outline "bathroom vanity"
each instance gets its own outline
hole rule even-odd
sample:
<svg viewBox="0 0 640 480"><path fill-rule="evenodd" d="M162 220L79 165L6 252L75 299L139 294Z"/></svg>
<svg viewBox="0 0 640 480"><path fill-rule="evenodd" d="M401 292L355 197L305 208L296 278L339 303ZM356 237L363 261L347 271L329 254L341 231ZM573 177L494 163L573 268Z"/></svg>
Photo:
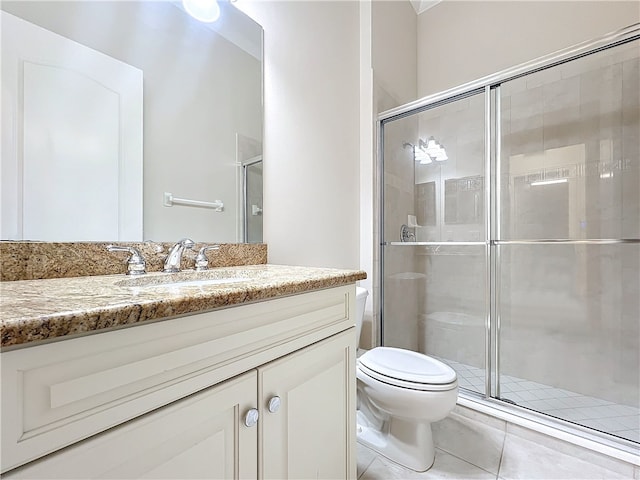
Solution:
<svg viewBox="0 0 640 480"><path fill-rule="evenodd" d="M161 273L138 285L121 275L1 283L2 305L2 478L355 478L355 281L366 277L365 272L265 265L224 269L234 283L183 283L168 283ZM71 310L60 309L66 301L52 292L66 287ZM78 298L79 282L85 282L85 298ZM84 311L76 306L84 300L88 305ZM215 278L215 268L206 278Z"/></svg>

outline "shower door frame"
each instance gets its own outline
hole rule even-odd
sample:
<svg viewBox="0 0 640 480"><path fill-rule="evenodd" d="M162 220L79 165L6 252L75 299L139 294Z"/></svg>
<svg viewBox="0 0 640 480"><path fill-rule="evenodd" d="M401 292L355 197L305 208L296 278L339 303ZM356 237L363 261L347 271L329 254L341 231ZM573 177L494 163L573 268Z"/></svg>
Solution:
<svg viewBox="0 0 640 480"><path fill-rule="evenodd" d="M602 51L640 39L640 22L592 41L585 42L463 85L425 97L379 114L377 121L378 140L376 161L377 166L379 258L379 268L377 273L380 296L378 304L379 324L379 344L384 346L384 248L392 243L385 241L384 214L384 127L387 123L420 113L477 94L485 94L484 130L485 144L484 148L485 200L485 241L481 242L410 242L407 246L468 245L485 245L485 395L466 390L461 396L471 402L504 412L507 417L518 417L528 424L549 427L610 447L619 452L637 454L637 444L560 419L504 402L500 398L500 340L499 277L496 272L499 265L501 245L532 244L605 244L640 243L640 239L587 239L493 240L500 239L500 138L500 88L501 84ZM492 134L497 141L492 142Z"/></svg>

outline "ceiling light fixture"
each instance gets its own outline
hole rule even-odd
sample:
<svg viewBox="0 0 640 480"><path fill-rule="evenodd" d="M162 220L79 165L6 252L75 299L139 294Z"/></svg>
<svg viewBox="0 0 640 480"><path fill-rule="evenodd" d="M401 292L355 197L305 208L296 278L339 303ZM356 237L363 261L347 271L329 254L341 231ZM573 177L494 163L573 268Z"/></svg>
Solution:
<svg viewBox="0 0 640 480"><path fill-rule="evenodd" d="M440 146L440 148L438 152L437 152L435 156L435 160L441 162L439 161L444 161L448 159L448 157L445 150L443 146Z"/></svg>
<svg viewBox="0 0 640 480"><path fill-rule="evenodd" d="M424 149L425 149L426 153L433 157L436 156L439 151L440 151L441 147L436 141L433 136L429 138L428 143L427 141ZM421 146L425 144L425 142L421 140L420 141Z"/></svg>
<svg viewBox="0 0 640 480"><path fill-rule="evenodd" d="M427 164L432 163L432 159L431 158L423 149L418 146L414 146L414 160L420 163L421 164Z"/></svg>
<svg viewBox="0 0 640 480"><path fill-rule="evenodd" d="M443 146L437 142L432 135L427 141L420 139L418 141L418 146L413 146L414 152L414 160L423 164L429 164L434 161L441 162L449 159ZM404 144L408 146L412 144Z"/></svg>
<svg viewBox="0 0 640 480"><path fill-rule="evenodd" d="M220 8L216 0L182 0L183 7L187 12L190 15L194 18L205 23L214 23L220 16Z"/></svg>

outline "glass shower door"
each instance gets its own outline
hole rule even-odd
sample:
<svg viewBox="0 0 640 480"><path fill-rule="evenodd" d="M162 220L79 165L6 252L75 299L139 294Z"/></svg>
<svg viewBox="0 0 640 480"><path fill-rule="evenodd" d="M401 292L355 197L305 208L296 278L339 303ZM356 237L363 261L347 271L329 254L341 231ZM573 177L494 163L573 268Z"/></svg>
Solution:
<svg viewBox="0 0 640 480"><path fill-rule="evenodd" d="M501 84L498 90L501 135L497 197L499 215L496 238L496 319L499 330L494 353L500 374L494 395L511 403L637 442L640 442L640 273L640 160L639 41L634 41Z"/></svg>
<svg viewBox="0 0 640 480"><path fill-rule="evenodd" d="M457 370L460 387L485 394L486 338L485 324L488 314L487 255L488 251L486 163L485 158L485 96L482 90L408 116L383 123L384 151L382 269L384 295L382 311L383 344L418 351L440 359Z"/></svg>
<svg viewBox="0 0 640 480"><path fill-rule="evenodd" d="M616 444L640 443L640 154L640 42L636 28L563 53L474 82L467 92L432 96L423 103L396 109L381 119L381 304L382 344L415 350L440 359L457 371L462 394L535 421L543 419L534 412L562 420L555 425L568 432L581 432L565 422L618 437Z"/></svg>

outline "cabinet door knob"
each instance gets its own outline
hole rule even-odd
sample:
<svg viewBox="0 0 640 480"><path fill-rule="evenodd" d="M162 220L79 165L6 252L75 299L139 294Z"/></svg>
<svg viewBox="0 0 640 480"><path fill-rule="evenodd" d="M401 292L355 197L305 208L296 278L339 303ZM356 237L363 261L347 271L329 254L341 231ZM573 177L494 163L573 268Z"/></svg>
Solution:
<svg viewBox="0 0 640 480"><path fill-rule="evenodd" d="M245 425L248 427L252 427L256 425L258 421L259 417L259 412L257 409L253 408L246 413L245 420Z"/></svg>
<svg viewBox="0 0 640 480"><path fill-rule="evenodd" d="M281 404L281 400L279 396L274 396L269 400L268 405L268 409L270 413L276 413L279 409Z"/></svg>

